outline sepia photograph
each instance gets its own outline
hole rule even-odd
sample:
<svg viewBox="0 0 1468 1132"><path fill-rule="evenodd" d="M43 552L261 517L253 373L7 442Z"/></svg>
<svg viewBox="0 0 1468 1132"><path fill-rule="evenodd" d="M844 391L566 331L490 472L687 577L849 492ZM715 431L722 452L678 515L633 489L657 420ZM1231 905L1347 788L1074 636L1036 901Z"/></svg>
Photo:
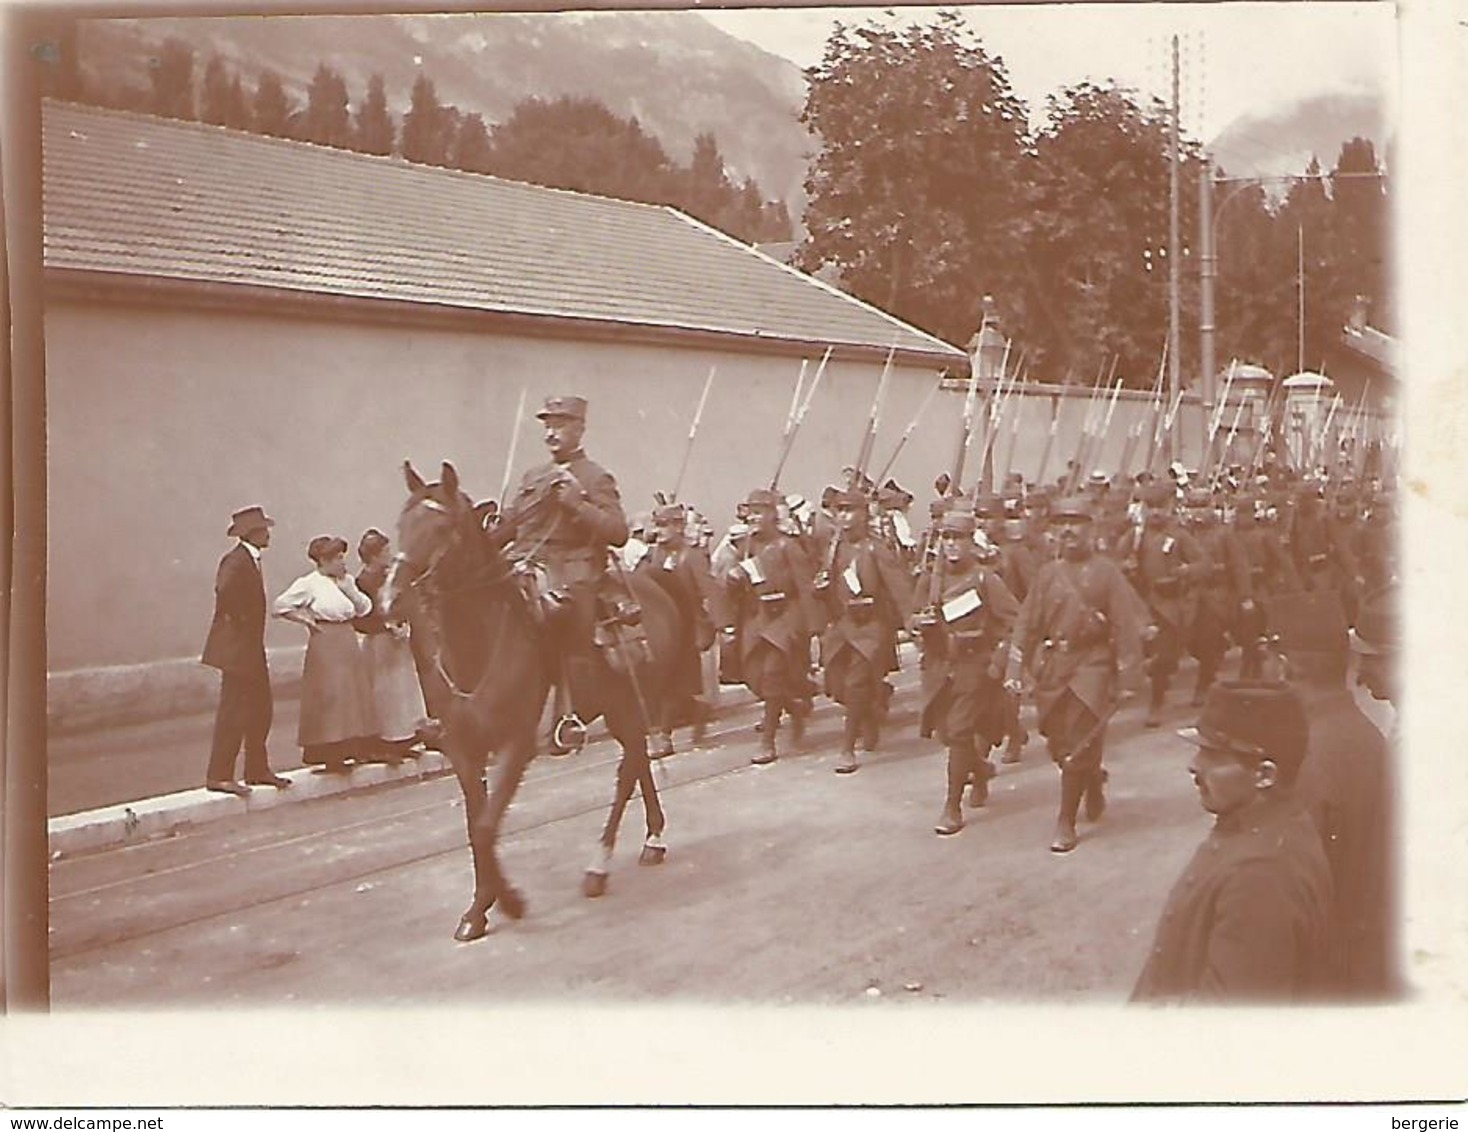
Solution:
<svg viewBox="0 0 1468 1132"><path fill-rule="evenodd" d="M9 572L1 1102L8 1107L750 1105L1445 1104L1468 1099L1468 874L1462 762L1464 489L1463 124L1468 25L1448 3L1276 2L490 9L14 4L5 14L4 189L15 530Z"/></svg>

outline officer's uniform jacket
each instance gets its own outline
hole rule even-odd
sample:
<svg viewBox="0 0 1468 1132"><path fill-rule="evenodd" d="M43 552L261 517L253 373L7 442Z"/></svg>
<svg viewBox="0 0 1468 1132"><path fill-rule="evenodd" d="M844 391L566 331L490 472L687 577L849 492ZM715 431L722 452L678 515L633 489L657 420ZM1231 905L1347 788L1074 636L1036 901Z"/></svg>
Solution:
<svg viewBox="0 0 1468 1132"><path fill-rule="evenodd" d="M893 548L868 534L853 543L841 538L836 542L825 588L815 591L824 608L825 629L821 642L822 663L828 663L844 647L852 647L869 662L881 661L884 671L890 671L896 662L895 644L897 631L912 610L913 583Z"/></svg>
<svg viewBox="0 0 1468 1132"><path fill-rule="evenodd" d="M1152 949L1131 997L1137 1002L1282 1001L1315 997L1317 974L1328 930L1332 883L1324 851L1311 818L1287 795L1262 799L1244 810L1220 817L1173 888L1162 913Z"/></svg>
<svg viewBox="0 0 1468 1132"><path fill-rule="evenodd" d="M822 625L821 610L811 590L815 570L799 543L786 534L752 532L745 543L743 555L724 578L728 615L735 632L739 656L745 660L761 641L787 654L808 657L809 639Z"/></svg>
<svg viewBox="0 0 1468 1132"><path fill-rule="evenodd" d="M1043 718L1068 689L1098 717L1104 716L1113 704L1117 672L1139 665L1142 653L1143 606L1114 560L1094 552L1081 561L1057 559L1042 566L1018 615L1013 638L1034 678L1036 704Z"/></svg>
<svg viewBox="0 0 1468 1132"><path fill-rule="evenodd" d="M616 483L610 473L578 450L563 461L551 461L530 470L522 478L514 501L501 526L504 537L513 537L512 558L532 557L545 566L552 587L574 586L595 581L605 569L609 548L624 546L630 533ZM580 493L566 492L559 503L543 498L544 485L559 467L568 470L580 486Z"/></svg>

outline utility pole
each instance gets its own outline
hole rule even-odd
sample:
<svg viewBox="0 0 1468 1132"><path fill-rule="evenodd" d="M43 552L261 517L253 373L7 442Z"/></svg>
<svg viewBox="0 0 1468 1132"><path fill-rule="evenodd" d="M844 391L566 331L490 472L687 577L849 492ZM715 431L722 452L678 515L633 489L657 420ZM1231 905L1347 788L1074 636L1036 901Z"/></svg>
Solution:
<svg viewBox="0 0 1468 1132"><path fill-rule="evenodd" d="M1180 262L1179 159L1180 80L1179 73L1179 38L1175 34L1172 38L1172 97L1170 127L1170 222L1168 255L1169 263L1169 404L1175 401L1181 389L1180 358ZM1182 414L1180 410L1175 416L1168 439L1169 463L1180 458L1178 440Z"/></svg>
<svg viewBox="0 0 1468 1132"><path fill-rule="evenodd" d="M1298 287L1298 302L1297 373L1304 373L1305 303L1305 289L1303 223L1301 222L1298 228L1297 265Z"/></svg>
<svg viewBox="0 0 1468 1132"><path fill-rule="evenodd" d="M1215 321L1215 298L1216 252L1214 246L1213 187L1214 169L1211 157L1205 157L1200 177L1200 229L1199 240L1201 256L1200 317L1200 355L1203 407L1201 423L1205 447L1208 424L1212 417L1216 392Z"/></svg>

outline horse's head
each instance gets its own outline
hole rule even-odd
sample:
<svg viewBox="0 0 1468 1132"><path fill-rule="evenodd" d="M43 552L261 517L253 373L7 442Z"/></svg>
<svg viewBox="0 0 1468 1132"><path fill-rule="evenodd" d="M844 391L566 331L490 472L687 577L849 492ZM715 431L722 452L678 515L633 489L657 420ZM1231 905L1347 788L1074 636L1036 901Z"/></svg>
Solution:
<svg viewBox="0 0 1468 1132"><path fill-rule="evenodd" d="M423 576L433 570L459 539L473 508L461 491L456 470L447 461L442 464L440 482L428 484L406 460L403 467L409 496L400 513L397 526L397 551L381 591L382 608L389 616L404 592Z"/></svg>

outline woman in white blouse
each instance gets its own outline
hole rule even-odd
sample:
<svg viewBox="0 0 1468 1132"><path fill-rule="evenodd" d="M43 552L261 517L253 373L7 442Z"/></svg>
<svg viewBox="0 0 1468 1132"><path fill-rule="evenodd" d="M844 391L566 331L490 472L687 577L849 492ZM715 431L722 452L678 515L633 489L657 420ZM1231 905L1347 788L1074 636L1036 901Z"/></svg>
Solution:
<svg viewBox="0 0 1468 1132"><path fill-rule="evenodd" d="M348 760L360 756L359 747L373 732L370 690L352 619L370 613L371 603L346 571L346 541L332 536L319 536L310 542L307 553L317 569L296 579L274 602L274 615L306 626L309 632L303 675L298 741L303 749L303 763L321 766L326 772L344 771Z"/></svg>

